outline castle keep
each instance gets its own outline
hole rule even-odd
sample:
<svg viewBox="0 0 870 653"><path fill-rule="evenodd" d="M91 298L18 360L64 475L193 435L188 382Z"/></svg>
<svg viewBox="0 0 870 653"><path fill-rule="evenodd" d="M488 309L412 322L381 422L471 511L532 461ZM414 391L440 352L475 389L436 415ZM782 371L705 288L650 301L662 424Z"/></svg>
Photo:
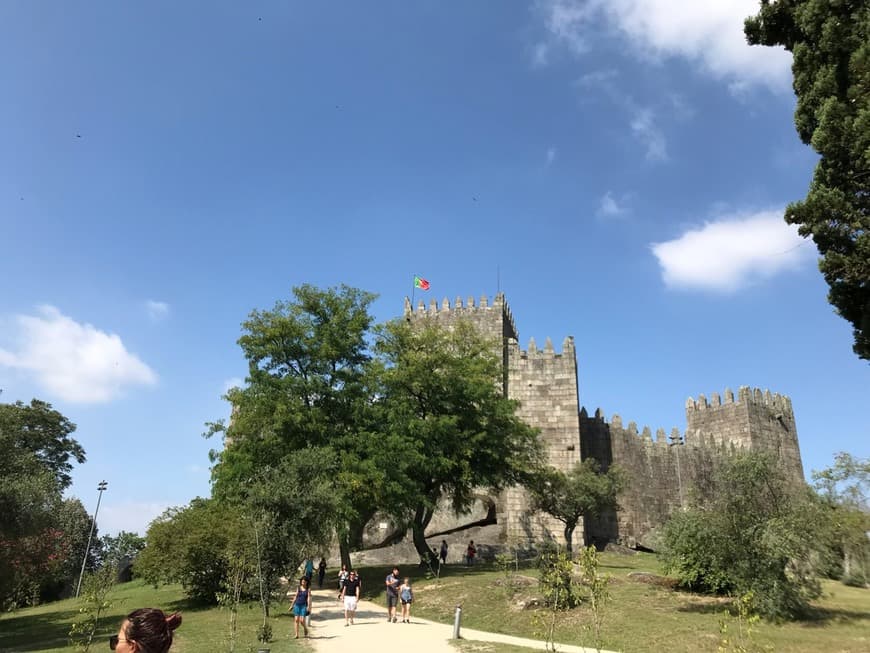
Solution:
<svg viewBox="0 0 870 653"><path fill-rule="evenodd" d="M654 437L648 426L639 431L635 421L624 426L619 414L607 421L599 408L591 415L580 405L576 353L572 336L566 337L558 353L549 338L540 350L533 339L521 351L515 322L503 294L498 293L490 304L488 298L435 302L426 307L421 301L415 308L405 299L405 318L410 321L435 319L448 326L459 320L467 320L500 345L503 368L503 390L506 396L519 402L518 415L539 431L550 464L566 472L581 460L593 456L604 468L616 462L627 471L631 483L619 498L620 512L587 521L575 544L616 541L632 546L643 545L672 512L685 505L691 488L709 478L721 457L738 447L773 452L790 478L803 481L803 472L791 402L788 397L742 386L735 397L731 390L686 400L686 432L657 430ZM521 542L534 542L544 536L562 539L562 524L544 515L530 513L523 489L511 487L494 501L501 538Z"/></svg>

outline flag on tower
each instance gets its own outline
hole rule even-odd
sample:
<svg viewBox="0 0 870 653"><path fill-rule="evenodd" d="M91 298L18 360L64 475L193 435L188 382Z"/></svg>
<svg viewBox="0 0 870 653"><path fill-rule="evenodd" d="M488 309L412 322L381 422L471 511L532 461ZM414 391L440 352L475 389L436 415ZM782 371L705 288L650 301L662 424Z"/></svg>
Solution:
<svg viewBox="0 0 870 653"><path fill-rule="evenodd" d="M414 287L419 288L423 290L429 290L430 286L429 281L418 276L414 276Z"/></svg>

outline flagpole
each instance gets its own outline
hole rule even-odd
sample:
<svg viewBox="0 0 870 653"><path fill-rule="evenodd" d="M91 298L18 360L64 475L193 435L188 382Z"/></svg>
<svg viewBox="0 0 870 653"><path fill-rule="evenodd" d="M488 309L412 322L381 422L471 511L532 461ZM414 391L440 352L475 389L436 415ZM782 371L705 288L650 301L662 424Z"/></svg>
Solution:
<svg viewBox="0 0 870 653"><path fill-rule="evenodd" d="M415 309L414 301L416 285L415 282L415 276L412 276L412 289L411 304L411 308L412 314Z"/></svg>

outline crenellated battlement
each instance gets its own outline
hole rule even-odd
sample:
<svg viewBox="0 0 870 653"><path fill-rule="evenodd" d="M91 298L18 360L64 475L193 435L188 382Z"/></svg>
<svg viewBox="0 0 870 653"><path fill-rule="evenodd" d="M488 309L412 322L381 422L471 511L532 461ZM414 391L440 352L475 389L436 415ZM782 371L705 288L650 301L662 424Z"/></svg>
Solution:
<svg viewBox="0 0 870 653"><path fill-rule="evenodd" d="M736 401L732 390L727 387L722 397L717 393L712 393L709 400L704 394L700 394L697 399L689 397L686 402L687 416L690 411L703 411L720 408L731 404L740 403L770 408L784 414L793 415L791 400L788 396L747 386L740 386Z"/></svg>
<svg viewBox="0 0 870 653"><path fill-rule="evenodd" d="M614 413L608 422L600 406L595 411L594 416L590 418L584 406L580 412L581 422L597 422L599 426L608 428L611 432L623 433L641 443L648 443L667 446L684 443L684 437L678 428L673 427L668 435L665 429L661 428L656 429L654 439L651 427L645 425L639 430L636 422L630 421L625 427L622 418L619 414Z"/></svg>
<svg viewBox="0 0 870 653"><path fill-rule="evenodd" d="M434 317L443 320L449 320L467 318L476 322L498 320L502 322L502 330L506 337L518 338L518 334L512 313L503 293L499 292L494 297L490 303L488 296L483 295L477 300L472 296L468 296L465 301L458 295L452 303L446 296L441 300L440 305L434 298L430 299L428 305L422 300L418 301L415 309L409 297L405 297L404 304L404 315L405 319L428 318Z"/></svg>
<svg viewBox="0 0 870 653"><path fill-rule="evenodd" d="M573 336L568 336L563 340L561 353L556 352L551 339L547 336L543 349L539 349L534 338L530 338L526 350L519 349L519 343L514 339L510 339L508 342L509 349L522 360L545 359L556 359L564 357L570 357L573 361L576 356Z"/></svg>

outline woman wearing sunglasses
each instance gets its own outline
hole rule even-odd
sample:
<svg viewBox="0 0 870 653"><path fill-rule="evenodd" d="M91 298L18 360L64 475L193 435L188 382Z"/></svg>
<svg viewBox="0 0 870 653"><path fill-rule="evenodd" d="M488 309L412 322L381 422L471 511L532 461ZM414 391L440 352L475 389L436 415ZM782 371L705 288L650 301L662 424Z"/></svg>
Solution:
<svg viewBox="0 0 870 653"><path fill-rule="evenodd" d="M167 616L162 610L151 608L143 608L131 612L122 623L118 634L109 637L109 646L111 650L126 653L167 653L172 643L173 631L181 624L182 618L178 612Z"/></svg>

